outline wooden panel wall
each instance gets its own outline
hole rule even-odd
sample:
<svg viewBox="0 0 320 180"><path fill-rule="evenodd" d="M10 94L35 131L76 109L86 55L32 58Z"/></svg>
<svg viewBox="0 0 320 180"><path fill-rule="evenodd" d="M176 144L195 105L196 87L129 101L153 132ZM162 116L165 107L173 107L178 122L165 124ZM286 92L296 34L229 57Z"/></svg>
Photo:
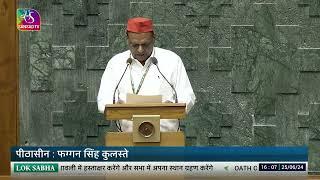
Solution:
<svg viewBox="0 0 320 180"><path fill-rule="evenodd" d="M0 68L0 175L5 175L10 174L10 147L17 144L18 130L17 131L18 103L18 54L17 50L18 46L18 35L15 24L16 20L16 0L0 0Z"/></svg>

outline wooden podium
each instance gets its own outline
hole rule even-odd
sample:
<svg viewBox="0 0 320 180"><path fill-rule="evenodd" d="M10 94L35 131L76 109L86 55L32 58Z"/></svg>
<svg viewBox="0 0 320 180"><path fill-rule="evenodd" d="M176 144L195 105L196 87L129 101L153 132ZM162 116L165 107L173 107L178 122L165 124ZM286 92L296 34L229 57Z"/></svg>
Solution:
<svg viewBox="0 0 320 180"><path fill-rule="evenodd" d="M133 132L108 132L105 137L105 142L106 146L185 146L185 140L184 133L180 131L174 132L160 132L160 119L183 119L186 115L185 111L186 105L185 103L146 103L144 104L110 104L106 105L105 116L107 120L119 120L126 119L134 121ZM142 125L146 125L156 132L144 137L141 133Z"/></svg>

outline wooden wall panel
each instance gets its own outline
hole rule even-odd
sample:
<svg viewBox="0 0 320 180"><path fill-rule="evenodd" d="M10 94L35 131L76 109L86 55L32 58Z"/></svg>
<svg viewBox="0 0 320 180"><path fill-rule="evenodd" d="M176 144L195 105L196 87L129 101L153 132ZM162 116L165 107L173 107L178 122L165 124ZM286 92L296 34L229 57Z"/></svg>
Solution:
<svg viewBox="0 0 320 180"><path fill-rule="evenodd" d="M16 10L16 4L15 0L0 0L0 22L1 26L0 31L0 175L6 175L10 174L10 147L16 145L18 141L17 140L18 135L17 124L18 111L17 107L18 101L18 54L17 50L18 44L18 37L15 22L16 22L16 18L15 14Z"/></svg>

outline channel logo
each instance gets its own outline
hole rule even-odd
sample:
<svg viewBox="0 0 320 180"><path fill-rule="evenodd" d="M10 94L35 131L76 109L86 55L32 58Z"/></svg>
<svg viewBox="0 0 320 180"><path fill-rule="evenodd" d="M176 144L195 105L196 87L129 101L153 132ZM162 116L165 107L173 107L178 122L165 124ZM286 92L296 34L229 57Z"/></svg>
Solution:
<svg viewBox="0 0 320 180"><path fill-rule="evenodd" d="M41 27L41 18L39 12L33 9L17 9L17 29L21 31L40 31Z"/></svg>
<svg viewBox="0 0 320 180"><path fill-rule="evenodd" d="M49 173L54 172L58 172L58 163L15 163L14 166L14 172L24 173L33 172L44 172Z"/></svg>

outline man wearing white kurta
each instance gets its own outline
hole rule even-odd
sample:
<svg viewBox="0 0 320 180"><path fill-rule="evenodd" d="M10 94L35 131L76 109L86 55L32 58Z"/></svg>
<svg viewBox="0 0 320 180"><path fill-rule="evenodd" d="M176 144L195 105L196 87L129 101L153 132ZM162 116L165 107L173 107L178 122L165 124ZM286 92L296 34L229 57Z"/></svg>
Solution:
<svg viewBox="0 0 320 180"><path fill-rule="evenodd" d="M175 102L174 92L158 70L155 64L152 63L152 58L157 58L159 69L168 80L174 87L177 93L177 98L179 103L186 103L186 111L189 112L195 102L195 96L182 61L178 55L171 51L160 48L154 47L154 36L152 22L150 19L138 17L137 18L128 19L127 32L129 50L116 55L112 58L109 61L102 77L99 91L97 99L98 108L101 113L104 113L105 105L113 103L113 96L115 88L127 66L127 59L131 58L132 60L119 85L115 94L115 100L119 103L125 103L126 99L127 93L142 95L162 95L162 102ZM160 131L177 131L179 125L178 120L160 120ZM132 132L132 121L125 120L121 120L120 123L121 130L125 132Z"/></svg>

